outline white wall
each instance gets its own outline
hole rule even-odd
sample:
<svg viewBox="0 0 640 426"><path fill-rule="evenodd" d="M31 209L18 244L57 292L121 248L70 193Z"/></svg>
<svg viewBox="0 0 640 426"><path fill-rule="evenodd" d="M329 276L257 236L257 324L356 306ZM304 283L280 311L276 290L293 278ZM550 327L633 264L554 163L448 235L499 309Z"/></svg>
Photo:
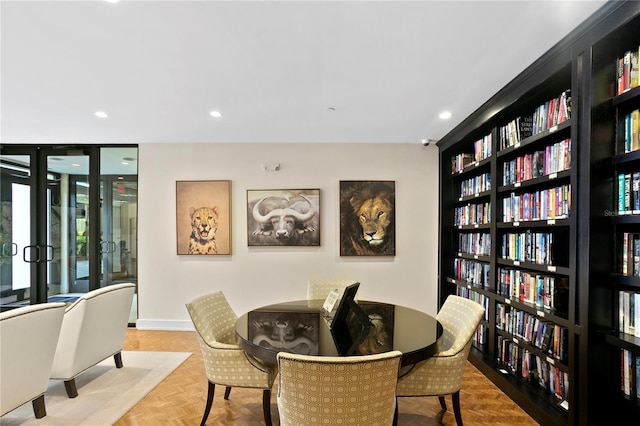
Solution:
<svg viewBox="0 0 640 426"><path fill-rule="evenodd" d="M286 300L306 298L306 285L309 278L332 278L360 280L359 299L384 301L412 307L436 314L437 283L438 153L436 146L422 147L419 143L411 144L177 144L141 144L139 150L138 273L139 329L192 329L184 304L191 299L207 292L222 290L238 315L254 307ZM339 180L394 180L396 185L396 257L341 257L339 253ZM319 188L321 196L321 247L247 247L246 190L251 189L282 189L287 188ZM231 180L232 196L232 244L230 256L177 256L176 251L176 180ZM264 162L280 162L280 171L266 172L261 168Z"/></svg>

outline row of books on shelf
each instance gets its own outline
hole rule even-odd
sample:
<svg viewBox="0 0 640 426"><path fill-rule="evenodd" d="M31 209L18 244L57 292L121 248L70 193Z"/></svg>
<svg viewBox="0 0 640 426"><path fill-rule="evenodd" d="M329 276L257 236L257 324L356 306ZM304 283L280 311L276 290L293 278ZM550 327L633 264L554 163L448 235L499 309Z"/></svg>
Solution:
<svg viewBox="0 0 640 426"><path fill-rule="evenodd" d="M491 235L487 232L482 233L460 233L458 237L458 251L461 253L480 256L489 256L491 253Z"/></svg>
<svg viewBox="0 0 640 426"><path fill-rule="evenodd" d="M639 76L638 61L640 53L640 45L638 49L626 51L621 58L617 58L616 65L617 90L615 94L619 95L638 86L640 82Z"/></svg>
<svg viewBox="0 0 640 426"><path fill-rule="evenodd" d="M538 150L532 153L525 154L509 161L503 162L503 185L507 185L514 184L545 176L553 176L553 174L569 169L571 162L571 139L565 139L561 141L546 147L542 150Z"/></svg>
<svg viewBox="0 0 640 426"><path fill-rule="evenodd" d="M566 313L568 309L568 298L569 282L568 277L541 274L510 268L501 268L498 268L498 293L512 300L531 305L537 308L541 308L553 310L558 314Z"/></svg>
<svg viewBox="0 0 640 426"><path fill-rule="evenodd" d="M456 295L472 300L479 304L483 306L485 310L483 316L484 321L488 322L489 318L489 301L490 301L488 297L474 290L464 287L456 286Z"/></svg>
<svg viewBox="0 0 640 426"><path fill-rule="evenodd" d="M621 361L621 372L620 376L621 380L621 391L626 395L640 400L640 354L636 354L625 349L620 349Z"/></svg>
<svg viewBox="0 0 640 426"><path fill-rule="evenodd" d="M541 319L537 316L505 304L497 303L496 322L496 327L514 336L514 340L517 342L521 340L541 350L541 351L555 359L566 362L568 355L568 328Z"/></svg>
<svg viewBox="0 0 640 426"><path fill-rule="evenodd" d="M475 163L475 159L474 154L470 153L461 153L452 157L452 170L451 168L452 173L457 173L463 171L467 167Z"/></svg>
<svg viewBox="0 0 640 426"><path fill-rule="evenodd" d="M552 363L532 353L527 349L521 347L512 341L502 336L498 336L498 341L499 353L498 361L513 374L521 377L532 383L537 384L559 400L565 401L567 397L569 389L569 377L568 373L563 371ZM567 405L561 405L562 408Z"/></svg>
<svg viewBox="0 0 640 426"><path fill-rule="evenodd" d="M465 180L461 182L460 193L460 197L471 196L491 189L491 177L490 173L485 173Z"/></svg>
<svg viewBox="0 0 640 426"><path fill-rule="evenodd" d="M618 214L622 215L633 214L640 214L640 171L629 173L622 173L618 174Z"/></svg>
<svg viewBox="0 0 640 426"><path fill-rule="evenodd" d="M515 222L541 220L550 220L568 218L571 207L571 184L566 184L561 186L557 187L519 194L513 192L502 200L502 218L503 222Z"/></svg>
<svg viewBox="0 0 640 426"><path fill-rule="evenodd" d="M485 202L483 203L470 203L466 205L457 207L454 210L454 226L474 225L487 224L491 222L491 202Z"/></svg>
<svg viewBox="0 0 640 426"><path fill-rule="evenodd" d="M626 153L634 151L640 149L640 110L636 109L630 113L625 115L623 124L624 126L624 152Z"/></svg>
<svg viewBox="0 0 640 426"><path fill-rule="evenodd" d="M623 232L622 235L621 265L621 273L625 276L640 276L640 233Z"/></svg>
<svg viewBox="0 0 640 426"><path fill-rule="evenodd" d="M474 142L474 161L478 162L490 157L491 156L492 142L492 138L491 134L487 134L482 138Z"/></svg>
<svg viewBox="0 0 640 426"><path fill-rule="evenodd" d="M636 337L640 337L640 293L628 291L619 291L619 306L618 325L619 331Z"/></svg>
<svg viewBox="0 0 640 426"><path fill-rule="evenodd" d="M523 262L528 262L546 265L552 265L555 259L554 234L550 232L534 232L528 230L518 233L506 233L501 236L501 258L509 260Z"/></svg>
<svg viewBox="0 0 640 426"><path fill-rule="evenodd" d="M461 258L454 258L453 263L453 275L455 279L466 282L473 286L487 289L490 288L490 267L489 263L482 262Z"/></svg>
<svg viewBox="0 0 640 426"><path fill-rule="evenodd" d="M505 125L499 128L499 144L500 150L514 146L530 136L546 131L569 119L571 115L571 97L570 90L565 90L557 97L549 100L537 107L532 114L518 117Z"/></svg>
<svg viewBox="0 0 640 426"><path fill-rule="evenodd" d="M467 167L475 163L479 163L481 161L490 157L491 156L492 142L492 137L490 133L482 138L474 142L473 145L474 153L461 153L453 156L451 160L452 168L452 173L457 173L462 171Z"/></svg>

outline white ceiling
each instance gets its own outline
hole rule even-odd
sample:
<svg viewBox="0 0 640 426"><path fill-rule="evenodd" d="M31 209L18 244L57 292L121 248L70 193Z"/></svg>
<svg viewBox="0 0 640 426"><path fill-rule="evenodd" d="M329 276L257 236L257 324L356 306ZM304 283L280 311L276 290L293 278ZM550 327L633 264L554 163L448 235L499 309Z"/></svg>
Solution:
<svg viewBox="0 0 640 426"><path fill-rule="evenodd" d="M439 139L602 5L603 1L126 1L115 4L102 1L0 1L1 32L0 141L4 143L145 143L168 142L367 142L418 143L422 139ZM445 122L437 117L442 110L451 110L453 117ZM216 120L207 113L218 108L224 115ZM106 111L110 118L100 119L93 115L96 110Z"/></svg>

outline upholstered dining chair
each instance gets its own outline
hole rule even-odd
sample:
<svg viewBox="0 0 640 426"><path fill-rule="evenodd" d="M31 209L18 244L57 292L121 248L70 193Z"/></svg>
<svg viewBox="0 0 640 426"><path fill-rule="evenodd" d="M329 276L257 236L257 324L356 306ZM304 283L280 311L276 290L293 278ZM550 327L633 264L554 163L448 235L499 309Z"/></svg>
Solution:
<svg viewBox="0 0 640 426"><path fill-rule="evenodd" d="M330 292L335 289L339 289L339 297L341 297L346 287L357 282L357 281L352 280L322 279L311 279L308 281L307 292L307 300L320 299L326 299Z"/></svg>
<svg viewBox="0 0 640 426"><path fill-rule="evenodd" d="M396 401L395 394L399 368L402 353L398 351L392 351L379 354L339 357L313 356L281 352L277 354L279 374L279 383L277 399L281 426L349 425L358 426L388 426L393 422Z"/></svg>
<svg viewBox="0 0 640 426"><path fill-rule="evenodd" d="M123 368L121 354L129 319L135 287L134 283L121 283L100 288L85 293L72 304L66 308L50 376L52 380L63 380L68 397L75 398L78 394L75 378L91 367L112 356L117 368Z"/></svg>
<svg viewBox="0 0 640 426"><path fill-rule="evenodd" d="M438 396L440 404L443 410L447 409L444 395L451 395L456 422L458 426L463 425L460 409L460 391L463 377L474 333L482 318L485 310L483 306L471 300L450 294L441 308L436 317L443 327L443 334L438 345L438 352L433 356L413 366L411 370L399 378L396 391L397 397L411 397ZM394 423L397 424L397 405Z"/></svg>
<svg viewBox="0 0 640 426"><path fill-rule="evenodd" d="M186 304L187 309L194 325L204 361L208 384L208 392L206 405L201 422L201 426L205 425L212 406L216 384L226 386L224 399L228 399L232 387L263 389L263 412L266 426L271 426L271 416L270 409L271 391L277 372L277 366L270 366L247 354L236 344L235 325L237 317L221 290L200 296Z"/></svg>
<svg viewBox="0 0 640 426"><path fill-rule="evenodd" d="M40 418L46 416L45 395L48 386L51 369L65 309L65 303L42 303L13 309L0 313L0 417L26 403L31 400L35 417Z"/></svg>

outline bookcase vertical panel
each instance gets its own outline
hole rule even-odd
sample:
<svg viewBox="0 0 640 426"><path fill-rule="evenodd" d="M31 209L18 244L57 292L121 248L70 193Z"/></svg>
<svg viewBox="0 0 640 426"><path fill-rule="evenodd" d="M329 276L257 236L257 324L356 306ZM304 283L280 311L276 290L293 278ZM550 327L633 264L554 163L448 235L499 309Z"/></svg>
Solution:
<svg viewBox="0 0 640 426"><path fill-rule="evenodd" d="M640 2L609 2L540 58L439 141L441 173L440 186L440 237L439 305L451 294L462 294L484 303L488 313L482 324L483 338L473 346L469 360L541 424L606 424L615 410L615 418L634 419L640 418L639 398L633 394L640 386L623 380L640 367L623 368L640 356L640 314L637 325L620 319L620 309L628 307L640 291L640 138L635 149L625 149L625 131L630 127L627 118L640 108L640 88L628 87L617 93L618 58L640 47ZM491 134L492 146L490 157L452 170L452 160L470 152L475 141ZM461 194L461 183L486 174L491 175L491 188L480 193ZM542 123L539 108L564 103L570 98L570 115L565 108L543 117L552 124ZM458 221L479 212L490 211L490 220L482 223ZM469 244L490 241L491 250L467 251ZM618 200L638 201L628 212L618 209ZM631 189L618 194L619 176Z"/></svg>

